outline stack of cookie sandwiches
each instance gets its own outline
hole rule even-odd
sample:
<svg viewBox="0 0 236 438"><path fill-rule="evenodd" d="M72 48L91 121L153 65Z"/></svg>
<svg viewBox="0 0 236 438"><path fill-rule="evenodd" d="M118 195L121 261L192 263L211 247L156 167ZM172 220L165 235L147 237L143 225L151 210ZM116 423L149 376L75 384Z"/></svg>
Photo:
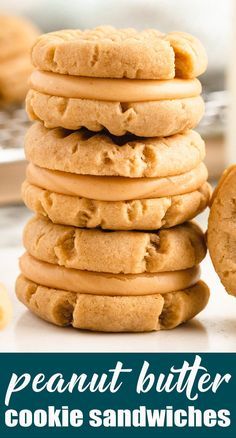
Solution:
<svg viewBox="0 0 236 438"><path fill-rule="evenodd" d="M32 50L32 60L36 70L32 73L27 101L27 110L30 118L36 121L28 131L25 144L26 157L29 161L26 180L23 186L23 197L26 205L37 214L27 225L24 232L24 245L27 251L20 260L21 273L16 288L18 297L28 308L43 319L59 325L72 325L76 328L105 331L147 331L172 328L192 318L204 308L209 298L209 289L200 279L199 265L206 253L204 235L197 225L189 221L206 208L209 202L211 191L207 181L207 170L204 164L205 146L199 134L192 130L202 117L204 110L200 83L196 77L205 71L207 61L204 49L198 40L186 33L170 33L166 35L154 30L139 32L132 29L117 30L112 27L99 27L93 30L68 30L46 34L38 38Z"/></svg>

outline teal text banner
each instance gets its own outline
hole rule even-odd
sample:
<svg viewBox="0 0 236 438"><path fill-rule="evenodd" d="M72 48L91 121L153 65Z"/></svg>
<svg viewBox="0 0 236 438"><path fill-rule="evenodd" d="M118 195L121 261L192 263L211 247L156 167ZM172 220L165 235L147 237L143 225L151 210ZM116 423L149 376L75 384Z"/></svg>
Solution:
<svg viewBox="0 0 236 438"><path fill-rule="evenodd" d="M0 438L30 437L35 438L53 437L62 438L76 437L97 438L116 437L124 438L128 437L193 438L232 438L236 436L236 354L176 353L77 353L56 354L46 353L1 353L0 358Z"/></svg>

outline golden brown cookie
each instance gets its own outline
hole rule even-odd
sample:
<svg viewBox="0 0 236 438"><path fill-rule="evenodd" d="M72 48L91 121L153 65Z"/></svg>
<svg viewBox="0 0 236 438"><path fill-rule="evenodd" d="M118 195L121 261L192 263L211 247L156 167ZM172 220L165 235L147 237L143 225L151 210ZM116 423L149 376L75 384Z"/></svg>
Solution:
<svg viewBox="0 0 236 438"><path fill-rule="evenodd" d="M31 23L25 19L21 17L16 17L4 15L0 15L0 71L1 69L1 63L20 54L26 54L26 51L30 56L30 49L39 33L38 29Z"/></svg>
<svg viewBox="0 0 236 438"><path fill-rule="evenodd" d="M210 255L215 269L227 291L229 294L236 295L236 165L235 165L228 168L223 174L213 195L208 225L207 239Z"/></svg>
<svg viewBox="0 0 236 438"><path fill-rule="evenodd" d="M28 79L30 74L32 70L32 66L30 60L29 54L21 54L16 57L8 59L5 61L0 63L0 99L1 103L8 104L14 102L23 102L29 87L28 84Z"/></svg>
<svg viewBox="0 0 236 438"><path fill-rule="evenodd" d="M162 198L115 202L98 201L55 193L40 188L25 181L22 187L22 196L26 206L37 214L47 217L54 223L69 225L85 228L94 228L99 227L103 229L124 230L156 230L162 228L168 228L182 223L193 218L205 209L209 203L211 195L211 187L207 182L197 190L183 195Z"/></svg>
<svg viewBox="0 0 236 438"><path fill-rule="evenodd" d="M189 222L170 229L152 233L148 232L122 231L109 231L80 229L72 227L52 224L49 220L34 216L27 224L24 231L24 245L31 255L38 259L70 268L100 272L135 274L145 272L161 272L187 269L199 264L206 254L206 248L204 236L201 230L196 224Z"/></svg>
<svg viewBox="0 0 236 438"><path fill-rule="evenodd" d="M25 143L25 152L27 160L32 162L38 166L49 169L81 174L107 176L120 176L136 178L145 177L164 177L182 174L196 167L205 157L205 145L200 135L194 131L188 131L165 138L139 138L129 135L117 138L107 133L96 133L85 130L73 132L61 128L49 129L45 128L42 123L34 123L27 132Z"/></svg>
<svg viewBox="0 0 236 438"><path fill-rule="evenodd" d="M11 301L5 288L1 283L0 286L0 330L4 328L10 321L12 317L12 306Z"/></svg>
<svg viewBox="0 0 236 438"><path fill-rule="evenodd" d="M139 32L134 29L116 29L111 26L101 26L94 29L82 31L78 30L64 30L45 34L38 38L32 50L32 62L37 69L72 75L95 77L120 78L159 79L170 79L175 77L192 78L201 74L206 70L207 59L205 50L197 38L182 32L175 32L164 34L154 29L150 29Z"/></svg>
<svg viewBox="0 0 236 438"><path fill-rule="evenodd" d="M30 89L27 95L26 104L26 110L31 120L37 120L42 121L47 128L51 128L62 127L66 129L76 130L84 127L92 131L98 132L105 128L111 133L115 135L120 136L129 132L138 136L150 137L161 136L168 136L194 128L198 124L204 113L204 104L203 99L199 96L180 99L175 99L154 101L125 103L84 99L80 99L60 97L46 94Z"/></svg>
<svg viewBox="0 0 236 438"><path fill-rule="evenodd" d="M33 68L30 59L30 48L39 33L37 29L28 21L19 17L4 16L0 14L0 104L8 104L14 102L22 102L24 99L28 90L28 79Z"/></svg>
<svg viewBox="0 0 236 438"><path fill-rule="evenodd" d="M103 296L84 294L79 294L63 290L47 288L30 281L23 276L19 276L16 285L16 292L18 299L34 313L41 318L54 324L61 326L71 325L76 328L96 331L115 332L141 332L173 328L197 315L207 304L209 297L209 290L205 283L199 281L195 286L181 291L169 293L163 295L159 294L140 297L141 296Z"/></svg>

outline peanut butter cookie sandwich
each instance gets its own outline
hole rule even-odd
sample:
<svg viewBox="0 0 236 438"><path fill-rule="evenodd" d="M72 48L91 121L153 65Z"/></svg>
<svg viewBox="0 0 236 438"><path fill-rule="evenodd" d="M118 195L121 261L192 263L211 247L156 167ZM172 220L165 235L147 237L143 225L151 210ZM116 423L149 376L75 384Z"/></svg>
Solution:
<svg viewBox="0 0 236 438"><path fill-rule="evenodd" d="M107 25L90 30L65 30L46 34L38 38L32 49L32 61L37 70L31 75L30 88L27 99L27 110L31 120L41 120L47 128L62 127L75 130L84 127L92 131L99 131L105 128L112 134L119 136L129 132L139 136L151 137L156 136L169 136L195 127L203 116L204 106L201 96L201 85L197 77L206 70L207 60L204 48L196 38L188 34L179 32L164 34L156 30L146 30L140 33L133 29L116 29Z"/></svg>
<svg viewBox="0 0 236 438"><path fill-rule="evenodd" d="M27 250L20 260L21 275L17 281L16 290L18 298L35 314L48 321L58 325L72 325L76 328L103 331L148 331L173 328L197 315L206 306L209 296L209 289L200 279L199 264L205 255L206 247L203 233L197 225L189 223L157 233L122 231L106 232L98 230L81 230L76 228L56 225L47 220L35 217L27 224L24 234L24 244Z"/></svg>

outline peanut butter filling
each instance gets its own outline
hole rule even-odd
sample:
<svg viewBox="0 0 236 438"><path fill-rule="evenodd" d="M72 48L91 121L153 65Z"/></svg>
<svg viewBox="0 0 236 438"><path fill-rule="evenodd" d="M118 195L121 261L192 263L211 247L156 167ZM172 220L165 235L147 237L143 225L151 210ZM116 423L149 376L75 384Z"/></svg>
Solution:
<svg viewBox="0 0 236 438"><path fill-rule="evenodd" d="M207 179L208 175L206 167L203 162L194 169L183 174L171 177L161 178L138 178L118 177L79 175L61 171L50 170L42 168L30 163L27 168L27 181L32 184L47 190L65 195L82 197L90 199L105 201L122 201L138 199L150 199L185 194L197 190Z"/></svg>
<svg viewBox="0 0 236 438"><path fill-rule="evenodd" d="M125 79L117 79L95 78L83 77L66 75L43 71L35 71L31 74L30 81L30 87L39 92L55 96L70 98L100 100L104 101L127 102L138 102L153 101L194 97L200 95L202 90L200 81L197 79L192 79L186 80L182 79L162 80L147 80Z"/></svg>
<svg viewBox="0 0 236 438"><path fill-rule="evenodd" d="M200 267L196 266L192 268L184 270L158 273L128 274L115 274L99 273L68 268L44 262L36 259L26 252L20 259L20 268L23 275L30 280L38 284L51 288L66 290L73 292L99 295L122 296L160 294L181 290L191 287L199 281L200 277Z"/></svg>

